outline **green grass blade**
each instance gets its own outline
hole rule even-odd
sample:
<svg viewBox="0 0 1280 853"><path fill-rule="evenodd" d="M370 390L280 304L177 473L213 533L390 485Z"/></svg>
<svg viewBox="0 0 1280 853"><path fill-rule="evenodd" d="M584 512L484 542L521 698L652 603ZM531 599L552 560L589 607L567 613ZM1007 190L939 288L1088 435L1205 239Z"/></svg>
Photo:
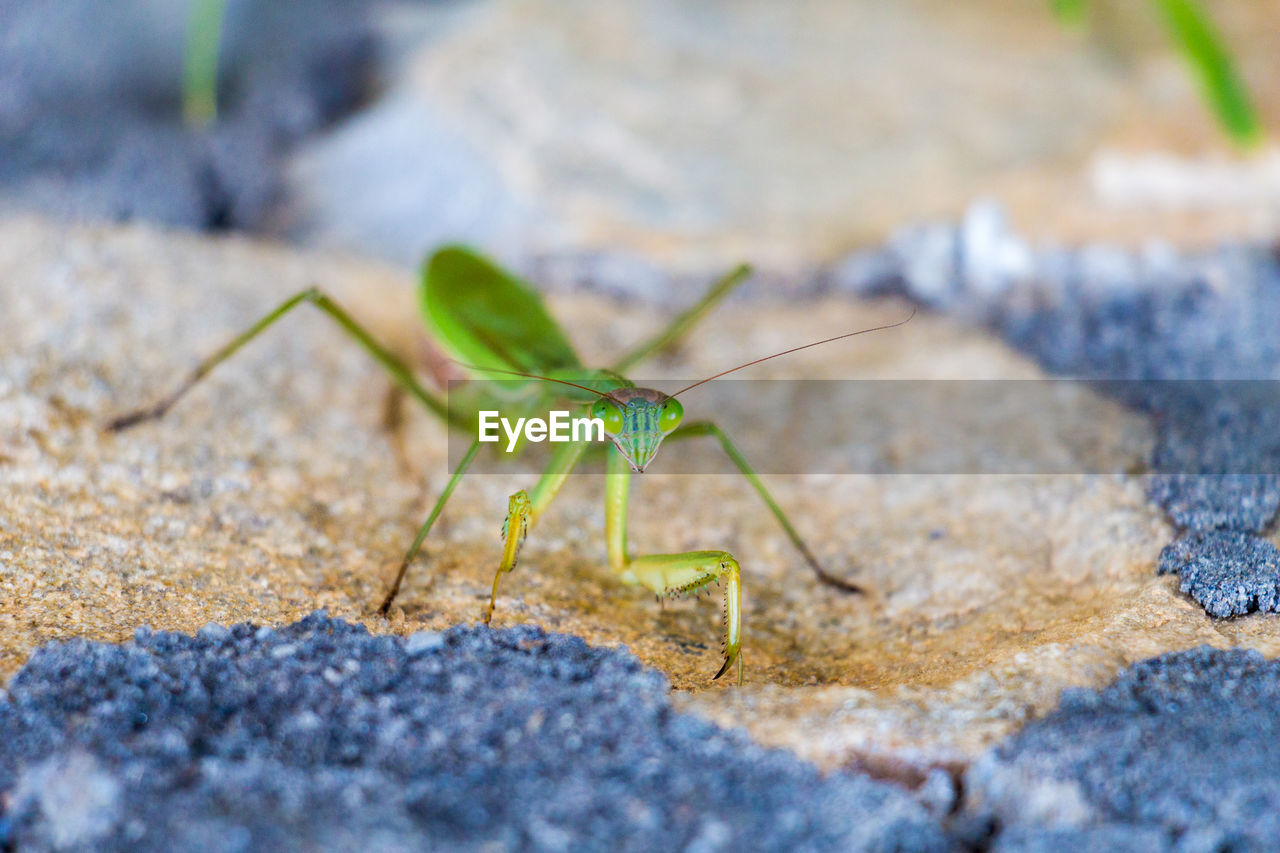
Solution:
<svg viewBox="0 0 1280 853"><path fill-rule="evenodd" d="M1239 76L1229 53L1206 13L1195 0L1154 0L1164 16L1171 35L1200 79L1204 93L1223 128L1233 140L1242 145L1251 145L1260 141L1262 134L1261 126L1247 89Z"/></svg>
<svg viewBox="0 0 1280 853"><path fill-rule="evenodd" d="M217 114L217 90L218 62L226 4L226 0L193 0L189 21L183 75L182 98L183 119L191 127L201 127L213 121Z"/></svg>

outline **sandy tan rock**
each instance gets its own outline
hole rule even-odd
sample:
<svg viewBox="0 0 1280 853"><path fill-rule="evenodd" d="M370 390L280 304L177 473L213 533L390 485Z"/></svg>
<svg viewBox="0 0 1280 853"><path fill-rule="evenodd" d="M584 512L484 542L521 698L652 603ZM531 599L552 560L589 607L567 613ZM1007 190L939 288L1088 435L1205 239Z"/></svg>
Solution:
<svg viewBox="0 0 1280 853"><path fill-rule="evenodd" d="M1009 209L1018 232L1043 240L1122 240L1138 246L1154 234L1203 247L1230 238L1272 238L1278 227L1274 147L1262 158L1231 149L1150 4L1098 4L1081 30L1060 25L1046 4L975 0L966 3L821 0L784 6L766 0L591 2L587 0L517 0L416 10L429 34L382 103L301 150L291 169L292 218L307 240L410 260L433 240L463 235L531 251L624 250L698 271L748 254L765 267L787 270L834 257L924 216L957 218L977 194L995 196ZM1280 50L1273 3L1236 1L1211 8L1273 132Z"/></svg>
<svg viewBox="0 0 1280 853"><path fill-rule="evenodd" d="M534 477L467 477L408 582L390 624L372 613L401 554L445 478L446 435L438 423L411 411L399 437L383 428L387 383L368 359L314 310L301 310L214 374L163 420L114 436L101 429L109 418L167 392L194 362L286 295L313 282L334 290L409 355L418 352L409 276L362 263L228 239L208 240L136 229L64 230L29 220L0 224L0 670L11 675L37 644L67 637L123 640L140 624L192 632L208 621L283 622L319 607L379 631L407 632L479 619L499 552L497 533L509 493ZM823 765L860 764L912 779L933 765L956 766L1052 703L1065 685L1101 685L1125 662L1206 642L1278 649L1275 618L1251 617L1220 628L1153 571L1154 558L1171 533L1131 477L1111 476L772 476L768 481L831 568L865 582L873 594L848 598L818 586L740 478L647 473L635 484L631 538L638 551L728 547L745 564L745 688L709 681L718 664L719 605L702 599L666 603L615 582L604 567L600 478L575 477L527 544L520 567L501 587L496 624L532 622L603 644L626 643L642 660L669 673L684 706L748 729L763 741L793 748ZM1036 377L1036 369L981 334L922 315L900 330L762 365L760 375L819 377ZM784 345L903 315L902 305L826 304L726 305L713 326L652 373L695 377ZM588 358L602 359L662 320L648 310L579 298L555 303ZM1114 452L1141 455L1142 424L1103 400L1081 403L1081 423L1115 422L1133 438Z"/></svg>

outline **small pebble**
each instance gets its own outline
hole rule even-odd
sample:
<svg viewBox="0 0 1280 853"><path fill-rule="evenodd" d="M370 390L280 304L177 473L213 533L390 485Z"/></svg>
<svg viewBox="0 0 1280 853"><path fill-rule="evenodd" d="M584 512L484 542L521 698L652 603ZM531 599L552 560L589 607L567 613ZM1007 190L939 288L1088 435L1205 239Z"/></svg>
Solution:
<svg viewBox="0 0 1280 853"><path fill-rule="evenodd" d="M405 641L405 652L412 657L439 648L444 645L444 639L442 633L435 631L421 631L411 634Z"/></svg>

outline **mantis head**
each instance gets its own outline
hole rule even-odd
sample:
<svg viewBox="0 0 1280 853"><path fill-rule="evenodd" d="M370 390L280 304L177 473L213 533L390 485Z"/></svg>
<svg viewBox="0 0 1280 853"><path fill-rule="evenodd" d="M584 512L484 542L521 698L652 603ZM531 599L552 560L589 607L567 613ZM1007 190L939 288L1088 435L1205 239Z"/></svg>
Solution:
<svg viewBox="0 0 1280 853"><path fill-rule="evenodd" d="M643 472L656 455L663 439L680 425L683 415L683 409L680 403L672 397L656 390L630 387L613 389L594 403L591 410L591 416L602 419L606 434L635 472Z"/></svg>

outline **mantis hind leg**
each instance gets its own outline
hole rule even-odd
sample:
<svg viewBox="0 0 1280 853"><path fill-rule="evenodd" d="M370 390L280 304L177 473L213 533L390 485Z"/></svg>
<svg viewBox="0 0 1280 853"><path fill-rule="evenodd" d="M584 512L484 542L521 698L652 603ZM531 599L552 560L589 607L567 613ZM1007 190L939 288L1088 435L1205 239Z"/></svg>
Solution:
<svg viewBox="0 0 1280 853"><path fill-rule="evenodd" d="M392 586L379 607L379 613L386 616L398 594L409 567L419 552L426 538L460 480L475 458L480 448L480 443L478 438L472 443L432 509L427 519L421 527L415 539L402 559Z"/></svg>
<svg viewBox="0 0 1280 853"><path fill-rule="evenodd" d="M629 465L616 448L610 448L606 488L606 536L610 566L626 581L644 586L660 596L669 596L695 593L716 582L725 581L723 609L724 632L722 666L713 678L718 679L736 662L738 685L742 684L741 631L741 576L739 563L729 552L720 550L695 551L673 554L656 554L631 557L626 543L627 509L631 471Z"/></svg>
<svg viewBox="0 0 1280 853"><path fill-rule="evenodd" d="M383 369L407 392L426 407L446 420L451 420L451 413L445 402L421 386L406 366L381 344L340 305L318 288L312 287L291 296L211 355L200 362L184 382L174 391L151 406L117 417L108 423L107 430L121 431L146 421L161 418L188 392L217 367L298 306L307 303L312 304L332 320L368 352ZM403 560L391 589L380 606L380 612L385 615L396 597L409 565L420 549L425 538L463 474L479 450L479 443L475 442L464 457Z"/></svg>
<svg viewBox="0 0 1280 853"><path fill-rule="evenodd" d="M146 421L161 418L188 392L218 366L299 305L309 302L327 315L368 352L390 376L412 396L429 409L446 420L450 418L449 408L444 401L421 386L407 367L368 332L341 306L318 288L312 287L293 295L261 318L214 353L200 362L188 377L176 390L153 405L118 417L108 423L107 430L120 431Z"/></svg>

